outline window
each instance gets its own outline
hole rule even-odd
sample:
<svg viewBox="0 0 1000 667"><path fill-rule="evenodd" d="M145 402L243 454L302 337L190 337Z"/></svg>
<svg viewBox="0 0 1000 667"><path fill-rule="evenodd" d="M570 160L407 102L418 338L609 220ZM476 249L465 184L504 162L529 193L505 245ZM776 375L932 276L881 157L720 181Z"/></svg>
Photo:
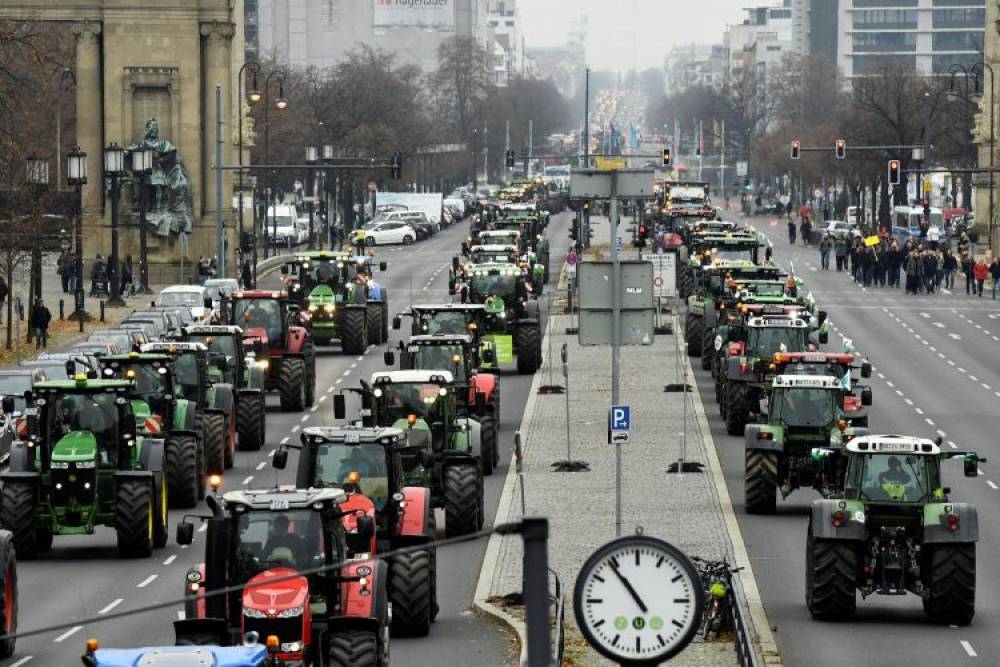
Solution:
<svg viewBox="0 0 1000 667"><path fill-rule="evenodd" d="M873 32L869 33L854 33L853 38L853 49L854 53L875 52L914 51L916 47L916 33L910 32Z"/></svg>
<svg viewBox="0 0 1000 667"><path fill-rule="evenodd" d="M964 8L962 9L937 9L933 10L933 28L953 28L958 27L985 28L986 19L985 8Z"/></svg>
<svg viewBox="0 0 1000 667"><path fill-rule="evenodd" d="M917 10L886 9L884 10L867 10L855 12L853 16L853 28L886 28L892 27L901 28L917 28Z"/></svg>
<svg viewBox="0 0 1000 667"><path fill-rule="evenodd" d="M956 31L952 32L936 32L932 33L933 51L970 51L983 52L984 48L984 32L974 31Z"/></svg>
<svg viewBox="0 0 1000 667"><path fill-rule="evenodd" d="M877 55L853 56L853 74L855 76L875 73L891 65L902 65L916 70L916 60L915 56L906 56L890 54L888 55Z"/></svg>

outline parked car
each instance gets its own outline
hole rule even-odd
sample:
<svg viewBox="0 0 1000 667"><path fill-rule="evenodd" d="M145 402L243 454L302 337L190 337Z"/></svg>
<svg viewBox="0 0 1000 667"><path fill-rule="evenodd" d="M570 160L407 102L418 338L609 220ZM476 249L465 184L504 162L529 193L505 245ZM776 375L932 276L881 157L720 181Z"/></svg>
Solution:
<svg viewBox="0 0 1000 667"><path fill-rule="evenodd" d="M198 321L205 319L210 313L210 308L206 307L206 300L209 296L208 291L203 285L172 285L162 289L152 304L158 308L170 307L175 308L182 307L188 309L193 320Z"/></svg>
<svg viewBox="0 0 1000 667"><path fill-rule="evenodd" d="M366 245L376 245L399 244L408 245L414 243L418 238L418 234L415 228L407 223L399 221L388 221L371 223L365 227L366 234L365 239Z"/></svg>
<svg viewBox="0 0 1000 667"><path fill-rule="evenodd" d="M69 352L96 356L101 356L118 354L129 351L119 347L117 343L110 341L105 340L101 341L85 341L74 344L70 349Z"/></svg>
<svg viewBox="0 0 1000 667"><path fill-rule="evenodd" d="M141 344L136 340L145 338L143 333L126 330L115 329L111 330L94 331L90 334L85 342L90 343L113 343L123 352L138 351Z"/></svg>
<svg viewBox="0 0 1000 667"><path fill-rule="evenodd" d="M31 391L35 383L48 379L46 371L39 368L20 368L0 371L0 423L0 465L7 465L12 444L18 437L17 420L23 416L26 406L26 393Z"/></svg>
<svg viewBox="0 0 1000 667"><path fill-rule="evenodd" d="M299 232L296 226L298 214L294 205L279 204L269 208L266 223L266 234L272 246L280 246L297 245Z"/></svg>
<svg viewBox="0 0 1000 667"><path fill-rule="evenodd" d="M153 322L146 320L133 320L120 323L117 328L123 330L140 332L145 338L144 342L152 342L159 339L160 335L158 326Z"/></svg>
<svg viewBox="0 0 1000 667"><path fill-rule="evenodd" d="M837 220L828 220L821 223L817 228L815 233L819 239L829 235L836 239L841 238L847 239L851 243L853 239L862 235L856 225L850 222Z"/></svg>

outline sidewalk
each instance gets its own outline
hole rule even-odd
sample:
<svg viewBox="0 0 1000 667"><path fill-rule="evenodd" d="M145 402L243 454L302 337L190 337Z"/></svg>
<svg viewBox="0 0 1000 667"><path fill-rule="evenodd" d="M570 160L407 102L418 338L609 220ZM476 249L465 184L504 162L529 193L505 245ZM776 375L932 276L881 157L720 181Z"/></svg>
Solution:
<svg viewBox="0 0 1000 667"><path fill-rule="evenodd" d="M567 336L564 329L576 323L570 315L551 315L544 348L546 364L536 375L520 429L524 449L523 480L509 474L494 523L512 521L523 515L546 515L550 521L549 566L560 575L566 590L566 664L581 665L609 664L585 644L573 619L572 596L576 577L584 561L597 547L615 538L615 450L606 443L606 416L611 400L609 347L579 347L576 336ZM680 383L688 363L679 338L658 335L653 346L620 348L620 403L632 405L632 440L623 449L623 534L634 533L640 526L647 535L663 538L691 556L741 560L731 547L726 517L716 484L723 484L713 446L710 453L705 444L712 441L702 414L699 422L697 392L688 394L686 460L703 463L703 473L668 474L667 467L680 458L684 413L682 394L663 392L666 384ZM478 603L521 591L521 538L493 536L486 555L477 592ZM549 365L555 356L554 383L565 384L558 362L558 351L565 342L568 346L572 458L590 463L591 472L554 473L550 464L566 458L565 395L536 395L537 386L549 383ZM705 642L699 637L671 663L683 665L737 665L732 642ZM604 219L593 217L593 252L608 253L608 225ZM550 336L554 355L548 353Z"/></svg>

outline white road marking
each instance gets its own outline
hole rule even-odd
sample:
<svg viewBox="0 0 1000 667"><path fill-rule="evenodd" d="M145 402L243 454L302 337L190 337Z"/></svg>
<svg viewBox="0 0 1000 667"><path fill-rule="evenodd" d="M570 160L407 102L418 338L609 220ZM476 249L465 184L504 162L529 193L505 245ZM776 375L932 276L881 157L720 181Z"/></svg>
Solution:
<svg viewBox="0 0 1000 667"><path fill-rule="evenodd" d="M931 317L930 313L925 312L921 312L919 313L921 317L929 319Z"/></svg>
<svg viewBox="0 0 1000 667"><path fill-rule="evenodd" d="M33 655L27 655L13 663L10 667L20 667L28 662L33 659Z"/></svg>
<svg viewBox="0 0 1000 667"><path fill-rule="evenodd" d="M300 429L300 425L296 425L292 428L291 432L294 433L298 432Z"/></svg>
<svg viewBox="0 0 1000 667"><path fill-rule="evenodd" d="M98 615L102 615L106 614L124 602L124 598L118 598L110 603L100 610L98 611Z"/></svg>
<svg viewBox="0 0 1000 667"><path fill-rule="evenodd" d="M938 429L940 430L937 430L938 435L943 438L947 437L947 435L945 431Z"/></svg>
<svg viewBox="0 0 1000 667"><path fill-rule="evenodd" d="M271 449L268 453L267 457L271 458L273 457L276 451L276 449ZM282 444L286 444L285 443L288 439L287 437L283 440Z"/></svg>
<svg viewBox="0 0 1000 667"><path fill-rule="evenodd" d="M176 560L177 556L178 555L174 554L165 559L162 564L165 566L169 566L170 565Z"/></svg>
<svg viewBox="0 0 1000 667"><path fill-rule="evenodd" d="M957 334L953 333L948 333L949 337L955 340L961 340L961 336Z"/></svg>
<svg viewBox="0 0 1000 667"><path fill-rule="evenodd" d="M979 380L976 376L970 375L969 374L969 379L974 382L976 382Z"/></svg>
<svg viewBox="0 0 1000 667"><path fill-rule="evenodd" d="M305 422L310 418L310 415L306 414L301 417L300 421L304 423Z"/></svg>
<svg viewBox="0 0 1000 667"><path fill-rule="evenodd" d="M256 470L258 471L263 470L266 465L267 465L265 461L262 461L257 465Z"/></svg>
<svg viewBox="0 0 1000 667"><path fill-rule="evenodd" d="M186 616L185 612L183 611L179 611L178 610L177 615L178 620L185 620Z"/></svg>
<svg viewBox="0 0 1000 667"><path fill-rule="evenodd" d="M940 358L944 359L947 357L942 353L939 352L937 353Z"/></svg>
<svg viewBox="0 0 1000 667"><path fill-rule="evenodd" d="M925 421L928 425L933 426L936 424L929 418L925 418Z"/></svg>
<svg viewBox="0 0 1000 667"><path fill-rule="evenodd" d="M338 378L340 379L337 379L335 384L339 384L343 382L343 378Z"/></svg>
<svg viewBox="0 0 1000 667"><path fill-rule="evenodd" d="M945 325L942 323L938 322L934 322L933 325L939 328L945 328Z"/></svg>
<svg viewBox="0 0 1000 667"><path fill-rule="evenodd" d="M960 644L965 651L969 657L977 657L978 655L977 653L969 642L965 640L960 640Z"/></svg>
<svg viewBox="0 0 1000 667"><path fill-rule="evenodd" d="M967 371L962 367L958 367L957 370L962 373L966 373Z"/></svg>
<svg viewBox="0 0 1000 667"><path fill-rule="evenodd" d="M158 578L158 574L151 574L151 575L135 586L138 588L144 588L154 581Z"/></svg>
<svg viewBox="0 0 1000 667"><path fill-rule="evenodd" d="M252 476L248 476L242 481L242 485L246 486L255 478Z"/></svg>
<svg viewBox="0 0 1000 667"><path fill-rule="evenodd" d="M328 388L326 393L331 393L334 391L334 387L332 386Z"/></svg>
<svg viewBox="0 0 1000 667"><path fill-rule="evenodd" d="M921 408L917 407L915 409L914 407L916 413L921 415L925 414L923 410Z"/></svg>
<svg viewBox="0 0 1000 667"><path fill-rule="evenodd" d="M205 532L207 529L207 523L202 522L197 531L198 532Z"/></svg>
<svg viewBox="0 0 1000 667"><path fill-rule="evenodd" d="M952 366L954 366L957 364L952 360L948 360L948 362L947 363Z"/></svg>
<svg viewBox="0 0 1000 667"><path fill-rule="evenodd" d="M310 412L314 413L317 411L318 407L319 406L315 405L311 408L310 407Z"/></svg>
<svg viewBox="0 0 1000 667"><path fill-rule="evenodd" d="M981 383L981 386L988 391L991 390L991 386L989 384L985 383Z"/></svg>
<svg viewBox="0 0 1000 667"><path fill-rule="evenodd" d="M285 443L286 445L290 438L287 436L281 440L280 444L284 445ZM272 450L272 454L273 452L275 450Z"/></svg>
<svg viewBox="0 0 1000 667"><path fill-rule="evenodd" d="M344 371L342 374L343 377L346 377L350 375L350 370L346 370L348 371Z"/></svg>
<svg viewBox="0 0 1000 667"><path fill-rule="evenodd" d="M82 625L78 626L74 626L58 636L52 641L55 643L60 643L82 629L84 629Z"/></svg>
<svg viewBox="0 0 1000 667"><path fill-rule="evenodd" d="M903 396L903 392L902 391L897 389L896 391L897 395L902 396Z"/></svg>
<svg viewBox="0 0 1000 667"><path fill-rule="evenodd" d="M891 388L894 388L895 386L893 382L888 380L886 380L886 385ZM881 378L881 373L880 376Z"/></svg>
<svg viewBox="0 0 1000 667"><path fill-rule="evenodd" d="M327 395L324 395L319 398L319 402L321 403L327 399Z"/></svg>
<svg viewBox="0 0 1000 667"><path fill-rule="evenodd" d="M364 355L356 357L356 361L362 361L364 357L362 356Z"/></svg>
<svg viewBox="0 0 1000 667"><path fill-rule="evenodd" d="M998 489L997 485L993 482L989 480L986 481L986 482L992 489L996 490Z"/></svg>
<svg viewBox="0 0 1000 667"><path fill-rule="evenodd" d="M353 363L352 363L350 367L352 369L356 368L358 364L357 362Z"/></svg>
<svg viewBox="0 0 1000 667"><path fill-rule="evenodd" d="M948 440L947 443L951 448L956 449L957 449L957 446L955 442L950 440Z"/></svg>
<svg viewBox="0 0 1000 667"><path fill-rule="evenodd" d="M913 405L913 401L910 399L905 397L904 402L911 406Z"/></svg>
<svg viewBox="0 0 1000 667"><path fill-rule="evenodd" d="M936 347L932 346L928 349L933 352L937 352L938 351Z"/></svg>

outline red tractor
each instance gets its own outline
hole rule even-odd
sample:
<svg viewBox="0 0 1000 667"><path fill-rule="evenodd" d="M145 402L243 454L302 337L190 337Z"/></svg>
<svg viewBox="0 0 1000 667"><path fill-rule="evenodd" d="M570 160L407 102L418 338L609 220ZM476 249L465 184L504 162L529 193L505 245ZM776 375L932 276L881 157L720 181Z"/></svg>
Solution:
<svg viewBox="0 0 1000 667"><path fill-rule="evenodd" d="M315 346L311 332L309 315L301 310L300 306L290 300L286 292L278 291L256 290L237 292L232 295L229 311L231 323L242 327L244 331L243 345L254 353L256 360L266 372L265 390L279 392L282 411L296 412L312 406L315 401Z"/></svg>
<svg viewBox="0 0 1000 667"><path fill-rule="evenodd" d="M278 658L283 664L310 667L383 667L388 665L390 613L386 590L387 564L365 557L352 557L344 518L352 516L356 539L372 540L375 528L369 517L348 506L347 493L337 488L283 489L236 491L207 498L213 516L200 518L207 523L205 562L187 571L185 589L185 619L175 622L177 644L239 646L250 632L259 637L278 636ZM192 544L194 524L186 520L177 526L177 542L182 545ZM238 589L227 593L216 592L233 587Z"/></svg>
<svg viewBox="0 0 1000 667"><path fill-rule="evenodd" d="M857 379L850 376L852 370L860 370L860 376L865 379L870 378L872 371L871 364L865 360L859 365L855 365L855 355L850 353L805 352L789 352L774 354L772 364L777 375L822 375L842 378L844 390L844 418L855 427L868 427L869 423L867 406L871 405L872 399L870 387L857 384Z"/></svg>

